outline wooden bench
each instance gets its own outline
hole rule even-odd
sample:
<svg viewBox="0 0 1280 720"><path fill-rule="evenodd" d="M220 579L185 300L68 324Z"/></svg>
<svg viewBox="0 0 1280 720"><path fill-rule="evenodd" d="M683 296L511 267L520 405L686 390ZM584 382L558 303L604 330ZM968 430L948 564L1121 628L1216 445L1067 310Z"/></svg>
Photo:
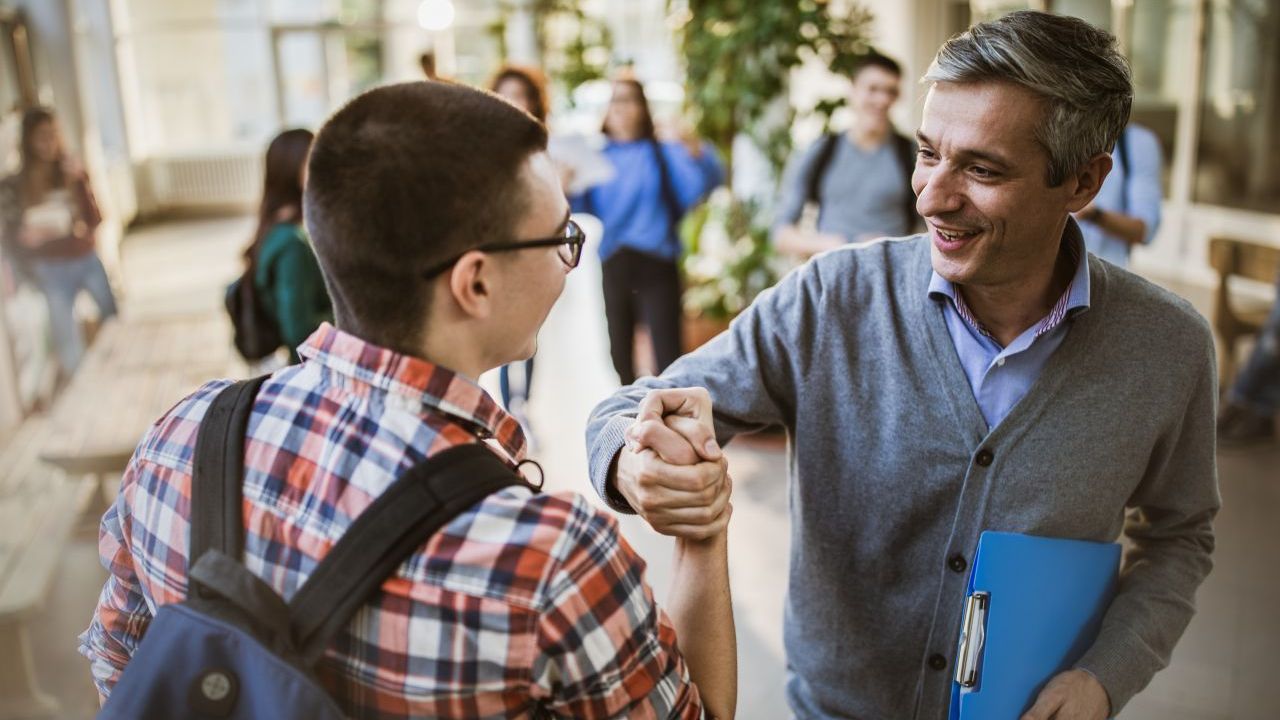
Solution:
<svg viewBox="0 0 1280 720"><path fill-rule="evenodd" d="M1269 303L1259 301L1247 302L1231 292L1231 278L1238 277L1269 284L1275 283L1280 275L1280 247L1226 237L1212 237L1209 244L1210 265L1220 274L1212 326L1222 342L1223 357L1220 367L1220 386L1224 388L1233 380L1237 367L1236 352L1238 340L1257 334L1265 321L1270 309Z"/></svg>
<svg viewBox="0 0 1280 720"><path fill-rule="evenodd" d="M99 337L53 407L50 416L51 429L40 448L41 459L72 475L95 475L104 481L123 472L136 446L151 424L181 399L211 379L244 376L244 367L234 359L225 314L209 314L136 320L114 319L104 325Z"/></svg>
<svg viewBox="0 0 1280 720"><path fill-rule="evenodd" d="M91 499L95 484L88 480L72 480L60 471L39 461L37 454L48 428L45 418L33 416L22 423L0 454L0 646L6 649L0 657L0 720L55 716L59 710L56 700L41 691L35 674L27 623L46 604L49 591L73 528Z"/></svg>

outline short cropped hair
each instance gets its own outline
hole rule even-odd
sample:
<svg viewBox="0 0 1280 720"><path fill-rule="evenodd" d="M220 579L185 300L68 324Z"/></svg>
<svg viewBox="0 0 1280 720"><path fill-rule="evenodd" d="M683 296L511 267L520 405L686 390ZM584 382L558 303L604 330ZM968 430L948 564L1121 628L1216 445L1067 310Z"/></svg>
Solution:
<svg viewBox="0 0 1280 720"><path fill-rule="evenodd" d="M417 351L430 307L432 284L423 278L425 271L482 244L508 240L528 201L522 188L520 168L530 156L546 148L547 136L544 125L494 94L453 83L421 81L379 87L360 95L338 110L321 128L312 147L304 199L304 217L333 303L337 326L380 346L403 352Z"/></svg>
<svg viewBox="0 0 1280 720"><path fill-rule="evenodd" d="M903 73L900 64L893 59L874 50L872 50L858 57L853 66L850 78L855 79L865 70L869 68L879 68L901 79Z"/></svg>
<svg viewBox="0 0 1280 720"><path fill-rule="evenodd" d="M1049 156L1048 185L1057 186L1097 154L1111 152L1128 121L1133 97L1130 69L1111 34L1074 17L1054 15L1033 11L1017 11L992 21L978 24L945 42L924 77L926 83L1004 81L1027 88L1043 100L1044 114L1035 136Z"/></svg>

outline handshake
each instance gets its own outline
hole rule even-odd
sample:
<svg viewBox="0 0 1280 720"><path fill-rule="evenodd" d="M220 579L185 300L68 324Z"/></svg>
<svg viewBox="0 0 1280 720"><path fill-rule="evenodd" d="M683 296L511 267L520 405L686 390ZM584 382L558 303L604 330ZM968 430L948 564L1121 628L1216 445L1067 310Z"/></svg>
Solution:
<svg viewBox="0 0 1280 720"><path fill-rule="evenodd" d="M624 446L619 454L611 481L618 493L659 533L689 540L707 540L725 531L732 512L730 501L732 482L727 471L727 463L715 437L710 394L703 388L680 388L650 391L641 403L636 419L626 432Z"/></svg>

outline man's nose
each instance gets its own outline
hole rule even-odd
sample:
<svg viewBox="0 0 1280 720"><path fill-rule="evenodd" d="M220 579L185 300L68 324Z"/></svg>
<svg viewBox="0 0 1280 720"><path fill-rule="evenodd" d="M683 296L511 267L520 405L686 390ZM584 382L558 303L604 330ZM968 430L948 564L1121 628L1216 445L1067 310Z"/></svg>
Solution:
<svg viewBox="0 0 1280 720"><path fill-rule="evenodd" d="M943 167L934 167L928 168L917 166L913 184L917 193L916 210L922 217L931 217L957 211L963 206L963 197L959 190L954 173Z"/></svg>

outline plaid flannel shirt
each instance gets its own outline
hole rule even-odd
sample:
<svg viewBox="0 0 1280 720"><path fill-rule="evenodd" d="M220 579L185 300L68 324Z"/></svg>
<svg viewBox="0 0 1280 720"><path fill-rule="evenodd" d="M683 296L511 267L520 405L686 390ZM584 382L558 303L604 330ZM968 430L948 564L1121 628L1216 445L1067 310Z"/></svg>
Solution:
<svg viewBox="0 0 1280 720"><path fill-rule="evenodd" d="M643 578L644 564L617 531L616 522L573 493L533 495L527 488L508 488L489 497L445 526L397 570L331 646L317 671L322 683L351 717L526 717L539 708L565 717L700 717L703 711L668 618L658 609ZM525 442L518 423L474 383L443 368L366 343L325 324L299 350L306 362L279 371L262 386L249 424L244 493L245 565L288 600L357 516L404 471L426 457L462 443L485 441L509 461L523 460ZM102 518L99 554L109 573L91 624L79 639L100 693L107 696L137 648L158 606L186 599L192 459L199 421L226 380L205 385L159 420L144 437L126 471L117 500Z"/></svg>

